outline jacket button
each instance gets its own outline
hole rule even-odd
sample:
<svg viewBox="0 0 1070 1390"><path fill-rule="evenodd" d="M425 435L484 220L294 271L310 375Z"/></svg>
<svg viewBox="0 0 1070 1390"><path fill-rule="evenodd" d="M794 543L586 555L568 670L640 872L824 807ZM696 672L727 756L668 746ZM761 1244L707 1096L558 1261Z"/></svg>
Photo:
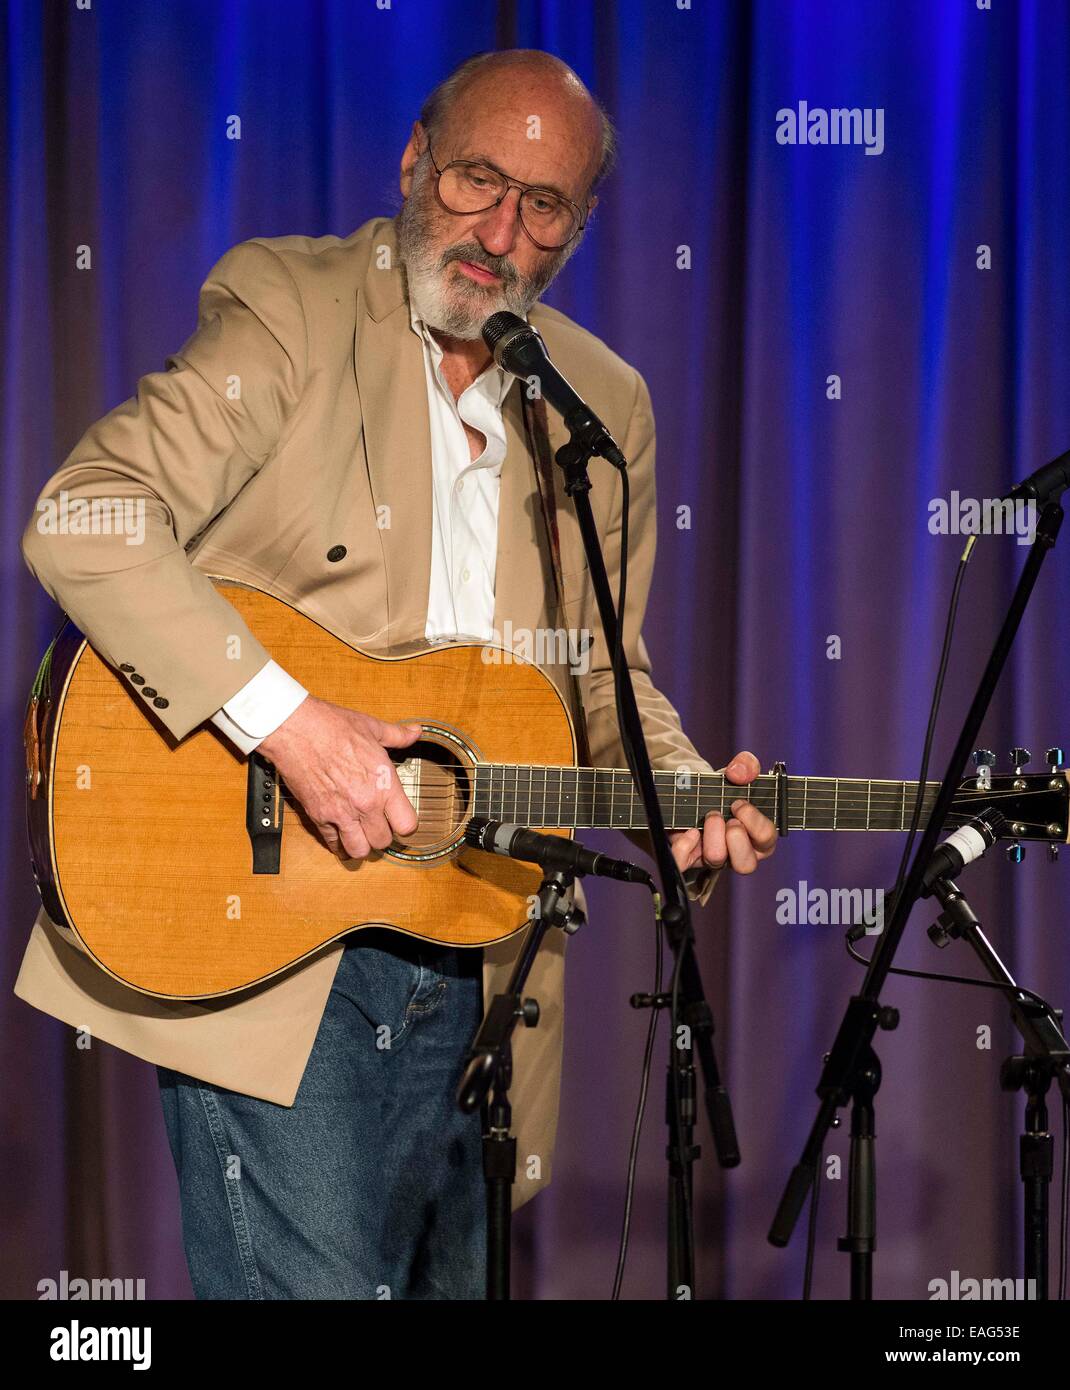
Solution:
<svg viewBox="0 0 1070 1390"><path fill-rule="evenodd" d="M134 671L134 666L128 663L124 663L119 666L119 670L125 673L129 673Z"/></svg>
<svg viewBox="0 0 1070 1390"><path fill-rule="evenodd" d="M158 697L153 700L154 706L159 709L166 709L169 705L169 701L163 697Z"/></svg>
<svg viewBox="0 0 1070 1390"><path fill-rule="evenodd" d="M142 675L135 673L129 676L130 681L136 685L143 685L145 679Z"/></svg>
<svg viewBox="0 0 1070 1390"><path fill-rule="evenodd" d="M153 688L149 686L144 686L141 691L142 695L147 698L152 698L157 695L157 691Z"/></svg>
<svg viewBox="0 0 1070 1390"><path fill-rule="evenodd" d="M326 557L329 562L334 563L341 561L347 554L347 548L343 545L334 545L327 553Z"/></svg>

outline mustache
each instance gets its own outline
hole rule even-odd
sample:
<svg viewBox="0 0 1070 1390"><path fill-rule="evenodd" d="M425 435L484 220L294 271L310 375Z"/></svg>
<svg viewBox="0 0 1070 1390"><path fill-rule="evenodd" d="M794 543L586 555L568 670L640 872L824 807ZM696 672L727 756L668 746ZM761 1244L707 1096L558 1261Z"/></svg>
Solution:
<svg viewBox="0 0 1070 1390"><path fill-rule="evenodd" d="M504 285L511 287L519 283L521 277L516 268L507 257L490 255L475 241L451 246L445 250L440 259L439 269L445 269L447 265L454 261L463 260L480 267L499 277Z"/></svg>

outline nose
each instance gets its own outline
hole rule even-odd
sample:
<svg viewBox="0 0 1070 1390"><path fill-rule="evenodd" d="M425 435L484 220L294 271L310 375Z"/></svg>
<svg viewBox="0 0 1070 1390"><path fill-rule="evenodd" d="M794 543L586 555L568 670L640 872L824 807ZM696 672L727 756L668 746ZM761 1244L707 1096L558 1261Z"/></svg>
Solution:
<svg viewBox="0 0 1070 1390"><path fill-rule="evenodd" d="M518 210L521 191L516 188L509 188L500 204L489 209L478 217L472 228L485 250L494 255L506 255L515 247L520 230Z"/></svg>

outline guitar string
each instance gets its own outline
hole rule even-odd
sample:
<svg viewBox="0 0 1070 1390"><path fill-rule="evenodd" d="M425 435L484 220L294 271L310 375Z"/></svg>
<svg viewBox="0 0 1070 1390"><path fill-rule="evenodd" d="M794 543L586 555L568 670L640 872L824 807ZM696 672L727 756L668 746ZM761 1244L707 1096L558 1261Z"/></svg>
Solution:
<svg viewBox="0 0 1070 1390"><path fill-rule="evenodd" d="M473 795L491 799L497 803L518 805L525 801L579 796L583 801L612 798L618 789L617 785L567 788L563 784L559 786L501 787L476 782ZM862 813L867 806L883 809L899 808L902 800L902 792L879 795L875 787L873 796L822 795L810 787L807 797L807 809L835 806L846 813ZM984 791L965 789L956 793L956 800L992 801L1009 800L1020 801L1051 794L1052 788L1038 788L1026 791L1006 789ZM779 799L775 788L760 788L758 797L754 796L753 785L736 787L728 783L745 800L776 804ZM718 798L718 788L676 789L677 799L705 801ZM421 788L420 802L456 799L456 789L450 788ZM932 808L936 798L927 794L925 800Z"/></svg>

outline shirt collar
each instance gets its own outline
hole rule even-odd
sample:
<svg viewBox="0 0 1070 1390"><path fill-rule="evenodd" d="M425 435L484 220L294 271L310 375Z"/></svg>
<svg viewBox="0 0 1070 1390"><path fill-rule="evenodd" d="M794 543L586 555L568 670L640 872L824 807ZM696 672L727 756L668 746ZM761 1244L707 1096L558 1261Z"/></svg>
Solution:
<svg viewBox="0 0 1070 1390"><path fill-rule="evenodd" d="M514 376L492 362L480 377L473 384L478 386L498 407L502 405L515 379ZM430 352L432 362L437 368L442 358L442 348L417 312L410 297L409 303L411 329L423 340ZM522 316L527 322L527 315Z"/></svg>

